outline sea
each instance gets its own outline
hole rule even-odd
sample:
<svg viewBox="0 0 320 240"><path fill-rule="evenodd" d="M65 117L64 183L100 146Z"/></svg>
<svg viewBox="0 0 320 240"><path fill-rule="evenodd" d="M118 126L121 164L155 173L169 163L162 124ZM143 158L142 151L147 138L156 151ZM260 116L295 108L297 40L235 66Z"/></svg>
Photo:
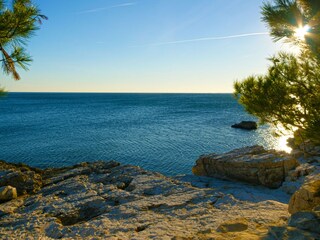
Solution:
<svg viewBox="0 0 320 240"><path fill-rule="evenodd" d="M203 154L227 152L234 149L258 144L268 148L282 149L283 145L270 126L263 126L254 131L248 131L231 128L232 124L245 120L257 120L250 116L231 94L158 94L102 93L9 93L6 97L0 98L0 159L15 163L21 162L32 166L41 168L69 166L81 162L89 162L99 160L113 160L126 164L136 165L151 171L156 171L169 176L181 174L191 174L192 167L199 156Z"/></svg>

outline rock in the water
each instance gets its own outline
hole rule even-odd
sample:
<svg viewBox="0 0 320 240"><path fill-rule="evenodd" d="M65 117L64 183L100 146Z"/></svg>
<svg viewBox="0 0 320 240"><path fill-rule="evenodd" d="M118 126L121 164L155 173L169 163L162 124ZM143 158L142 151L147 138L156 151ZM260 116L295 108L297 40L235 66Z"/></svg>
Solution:
<svg viewBox="0 0 320 240"><path fill-rule="evenodd" d="M292 214L302 211L310 211L314 208L320 205L320 179L316 180L314 180L306 183L302 185L302 186L299 190L294 193L290 200L289 205L289 212Z"/></svg>
<svg viewBox="0 0 320 240"><path fill-rule="evenodd" d="M240 180L254 184L263 185L272 188L279 188L285 179L289 171L293 169L299 165L296 159L284 153L271 150L267 151L262 146L253 146L234 150L224 154L212 154L200 156L192 170L195 175L201 176L216 177L226 179Z"/></svg>
<svg viewBox="0 0 320 240"><path fill-rule="evenodd" d="M10 186L6 186L4 187L0 187L0 202L4 202L9 201L13 199L17 198L17 192L16 188Z"/></svg>
<svg viewBox="0 0 320 240"><path fill-rule="evenodd" d="M257 129L257 123L253 121L242 121L242 122L235 124L230 127L234 128L238 128L248 130L253 130Z"/></svg>

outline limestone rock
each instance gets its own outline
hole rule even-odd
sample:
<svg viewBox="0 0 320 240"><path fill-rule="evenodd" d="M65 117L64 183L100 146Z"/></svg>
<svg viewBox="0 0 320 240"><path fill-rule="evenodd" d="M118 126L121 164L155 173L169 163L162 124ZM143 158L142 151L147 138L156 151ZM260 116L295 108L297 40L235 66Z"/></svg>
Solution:
<svg viewBox="0 0 320 240"><path fill-rule="evenodd" d="M194 187L188 182L184 182L155 173L146 171L138 167L120 164L115 162L96 162L79 164L73 167L43 170L40 174L44 183L41 190L8 202L0 204L0 236L12 236L16 239L160 239L232 239L234 234L246 240L248 236L257 238L267 231L269 226L289 217L287 206L277 194L280 190L265 189L249 185L245 188L243 183L227 182L217 190L215 186L202 188ZM256 199L238 197L242 194L232 194L237 189L245 190L245 195L254 195ZM242 216L243 219L233 223L235 216ZM219 227L229 232L216 232ZM224 188L229 190L228 194L221 192ZM274 201L268 200L274 197ZM197 178L201 177L191 176Z"/></svg>
<svg viewBox="0 0 320 240"><path fill-rule="evenodd" d="M17 198L17 192L16 188L14 188L10 186L5 186L7 187L0 187L0 202L4 202L9 201L13 199Z"/></svg>
<svg viewBox="0 0 320 240"><path fill-rule="evenodd" d="M226 179L240 180L254 184L263 185L272 188L279 188L285 179L289 171L293 169L299 165L296 159L284 153L271 150L267 151L262 146L253 146L234 150L224 154L212 154L200 156L192 170L195 175L221 178Z"/></svg>
<svg viewBox="0 0 320 240"><path fill-rule="evenodd" d="M258 239L269 240L315 240L319 239L320 235L319 234L308 231L301 230L301 229L284 225L285 226L271 226L269 229L268 233L262 238L258 238Z"/></svg>
<svg viewBox="0 0 320 240"><path fill-rule="evenodd" d="M317 166L306 163L303 163L296 168L289 172L287 177L286 180L287 181L297 181L299 178L313 174L313 173L316 174L318 173L319 167Z"/></svg>
<svg viewBox="0 0 320 240"><path fill-rule="evenodd" d="M242 122L235 124L230 127L234 128L238 128L248 130L253 130L257 129L257 123L253 121L242 121Z"/></svg>
<svg viewBox="0 0 320 240"><path fill-rule="evenodd" d="M3 186L10 185L16 188L19 195L21 195L27 193L29 193L39 191L42 183L41 178L41 176L32 171L23 172L8 170L10 171L0 172L1 177L0 182L0 186Z"/></svg>
<svg viewBox="0 0 320 240"><path fill-rule="evenodd" d="M289 226L298 228L304 230L310 231L312 232L319 233L320 235L320 216L318 215L314 212L295 212L291 217L288 224Z"/></svg>
<svg viewBox="0 0 320 240"><path fill-rule="evenodd" d="M306 183L314 181L318 179L320 180L320 166L316 164L310 163L306 163L305 158L299 158L301 165L299 166L295 169L289 172L288 176L286 177L286 181L282 184L281 189L288 193L288 194L292 195L301 188L301 186L305 184Z"/></svg>
<svg viewBox="0 0 320 240"><path fill-rule="evenodd" d="M29 193L34 193L40 190L42 183L42 178L40 174L40 170L34 169L22 164L12 164L0 161L0 186L11 186L16 188L18 195Z"/></svg>
<svg viewBox="0 0 320 240"><path fill-rule="evenodd" d="M290 200L289 205L289 211L292 215L293 214L300 211L309 211L316 207L320 205L320 179L318 179L306 183L297 191L294 193Z"/></svg>
<svg viewBox="0 0 320 240"><path fill-rule="evenodd" d="M301 187L302 183L301 181L287 181L282 184L281 189L286 193L290 195L292 195Z"/></svg>
<svg viewBox="0 0 320 240"><path fill-rule="evenodd" d="M312 161L312 156L320 156L320 146L316 144L312 141L309 139L308 139L301 143L297 143L295 138L289 138L287 141L289 147L290 147L293 149L292 154L294 154L297 156L303 156L309 158L311 157L311 159L308 159ZM317 159L314 160L318 160L318 157Z"/></svg>

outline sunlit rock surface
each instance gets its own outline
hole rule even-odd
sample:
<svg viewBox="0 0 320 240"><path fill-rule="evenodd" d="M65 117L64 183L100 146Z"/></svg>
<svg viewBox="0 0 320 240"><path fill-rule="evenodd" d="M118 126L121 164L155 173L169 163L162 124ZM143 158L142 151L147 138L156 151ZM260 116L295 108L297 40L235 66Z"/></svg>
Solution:
<svg viewBox="0 0 320 240"><path fill-rule="evenodd" d="M233 187L236 183L222 182L217 182L218 191L209 187L201 188L192 186L208 180L193 176L189 179L192 183L177 179L169 178L157 173L148 172L138 167L130 166L123 166L115 162L98 162L88 164L84 163L71 168L46 170L41 173L43 187L37 193L30 195L23 195L12 201L0 204L0 239L27 239L48 239L52 238L89 239L95 238L100 239L205 239L211 237L237 237L239 230L243 235L264 236L268 235L268 226L276 225L288 219L287 204L287 196L273 190L259 189L243 185L246 189L245 196L232 195L232 191L222 193L223 188ZM230 227L227 223L239 218L244 219L246 227ZM241 188L241 183L235 190ZM217 231L219 227L224 231ZM226 232L230 228L231 232Z"/></svg>
<svg viewBox="0 0 320 240"><path fill-rule="evenodd" d="M292 215L293 214L300 211L310 211L314 209L316 207L320 206L320 175L317 180L313 180L309 182L303 184L302 186L299 190L294 193L290 200L289 205L289 211ZM319 224L319 228L320 230L320 226Z"/></svg>
<svg viewBox="0 0 320 240"><path fill-rule="evenodd" d="M288 203L290 196L280 189L276 190L249 184L189 175L179 176L169 178L157 173L146 171L138 167L111 162L82 163L69 168L40 170L27 168L27 172L33 171L41 177L41 188L29 193L20 193L17 199L0 204L0 239L174 239L273 239L284 236L302 236L306 239L316 239L320 235L294 227L287 227L287 221L290 216L288 212ZM7 164L3 169L20 172L20 166Z"/></svg>
<svg viewBox="0 0 320 240"><path fill-rule="evenodd" d="M17 198L17 192L16 188L9 186L2 186L4 187L0 187L0 203L3 202L9 201L13 199Z"/></svg>
<svg viewBox="0 0 320 240"><path fill-rule="evenodd" d="M253 146L234 150L224 154L214 154L204 155L199 158L192 170L195 175L221 178L226 179L231 179L243 181L255 184L262 185L272 188L279 188L284 181L289 171L295 168L299 165L297 160L290 155L272 150L266 150L260 146Z"/></svg>

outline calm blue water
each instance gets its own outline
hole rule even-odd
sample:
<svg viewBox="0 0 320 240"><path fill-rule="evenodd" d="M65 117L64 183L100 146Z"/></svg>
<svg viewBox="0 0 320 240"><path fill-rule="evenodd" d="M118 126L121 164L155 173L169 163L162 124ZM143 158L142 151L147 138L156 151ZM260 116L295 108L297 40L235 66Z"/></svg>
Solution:
<svg viewBox="0 0 320 240"><path fill-rule="evenodd" d="M215 152L220 153L244 146L258 144L270 148L275 147L276 141L267 127L251 132L230 128L231 125L242 120L248 120L253 119L243 109L230 94L85 94L55 93L11 93L0 101L0 144L1 148L0 159L13 162L23 162L38 167L47 167L71 165L83 161L108 160L114 160L124 163L138 165L150 170L169 175L191 173L191 168L198 157L202 154Z"/></svg>

